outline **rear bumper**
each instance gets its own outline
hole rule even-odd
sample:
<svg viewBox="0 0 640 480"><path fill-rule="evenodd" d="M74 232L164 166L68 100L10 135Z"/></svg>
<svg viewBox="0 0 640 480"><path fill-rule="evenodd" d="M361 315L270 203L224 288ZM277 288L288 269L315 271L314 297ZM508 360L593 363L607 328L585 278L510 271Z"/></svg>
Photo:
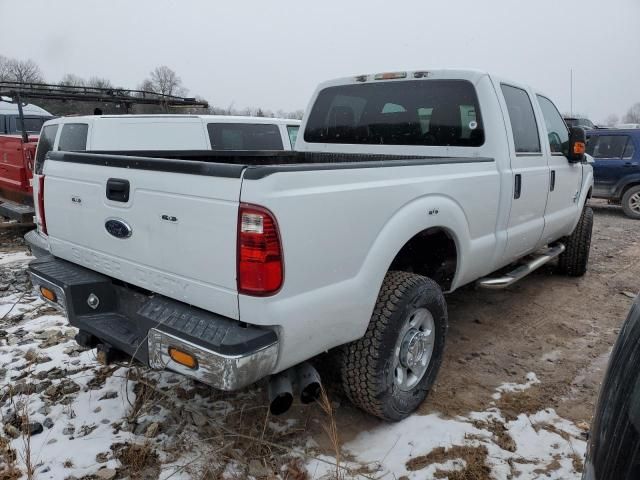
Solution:
<svg viewBox="0 0 640 480"><path fill-rule="evenodd" d="M49 247L48 240L35 229L30 231L25 234L24 238L26 242L30 248L33 255L38 258L49 254Z"/></svg>
<svg viewBox="0 0 640 480"><path fill-rule="evenodd" d="M31 261L29 271L34 287L39 291L43 287L55 292L54 305L66 313L71 324L97 339L97 343L101 343L122 351L157 369L169 369L194 378L221 390L235 390L250 384L273 372L278 358L278 338L273 330L250 326L244 327L237 321L195 308L168 298L115 283L111 278L63 260L48 256ZM197 359L195 367L189 368L173 360L169 354L170 347L191 355Z"/></svg>

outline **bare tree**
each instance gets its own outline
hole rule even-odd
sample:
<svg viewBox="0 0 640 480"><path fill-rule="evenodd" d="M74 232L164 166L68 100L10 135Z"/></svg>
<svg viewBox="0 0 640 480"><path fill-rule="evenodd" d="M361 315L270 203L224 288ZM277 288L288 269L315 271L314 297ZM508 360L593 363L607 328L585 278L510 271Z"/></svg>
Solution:
<svg viewBox="0 0 640 480"><path fill-rule="evenodd" d="M182 95L186 90L183 88L181 79L173 70L166 66L158 66L150 73L150 85L152 86L152 90L159 94L168 95Z"/></svg>
<svg viewBox="0 0 640 480"><path fill-rule="evenodd" d="M0 81L6 81L9 79L8 76L8 62L9 60L5 57L1 55L0 56Z"/></svg>
<svg viewBox="0 0 640 480"><path fill-rule="evenodd" d="M619 116L615 114L611 114L606 118L605 123L606 126L611 126L611 127L616 125L621 122L620 121Z"/></svg>
<svg viewBox="0 0 640 480"><path fill-rule="evenodd" d="M42 83L44 79L43 75L38 65L32 60L21 60L11 59L7 62L8 68L8 80L26 83Z"/></svg>
<svg viewBox="0 0 640 480"><path fill-rule="evenodd" d="M102 78L96 76L92 76L86 83L87 88L88 87L97 88L114 88L113 85L110 80Z"/></svg>
<svg viewBox="0 0 640 480"><path fill-rule="evenodd" d="M640 123L640 102L638 102L633 105L627 112L624 117L624 122L627 123Z"/></svg>
<svg viewBox="0 0 640 480"><path fill-rule="evenodd" d="M67 86L78 87L85 86L86 82L84 79L74 74L65 74L59 83L60 86Z"/></svg>

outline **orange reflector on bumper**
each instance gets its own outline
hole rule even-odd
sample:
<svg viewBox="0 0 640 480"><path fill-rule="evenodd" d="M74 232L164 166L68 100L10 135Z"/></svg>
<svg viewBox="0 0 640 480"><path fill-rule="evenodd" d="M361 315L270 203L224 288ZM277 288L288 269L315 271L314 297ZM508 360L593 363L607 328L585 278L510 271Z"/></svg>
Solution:
<svg viewBox="0 0 640 480"><path fill-rule="evenodd" d="M45 287L40 287L40 292L43 297L48 300L52 302L56 302L57 298L56 293L51 290Z"/></svg>
<svg viewBox="0 0 640 480"><path fill-rule="evenodd" d="M190 354L177 349L174 347L169 347L168 351L171 359L180 364L189 368L194 369L198 368L198 363L196 357Z"/></svg>

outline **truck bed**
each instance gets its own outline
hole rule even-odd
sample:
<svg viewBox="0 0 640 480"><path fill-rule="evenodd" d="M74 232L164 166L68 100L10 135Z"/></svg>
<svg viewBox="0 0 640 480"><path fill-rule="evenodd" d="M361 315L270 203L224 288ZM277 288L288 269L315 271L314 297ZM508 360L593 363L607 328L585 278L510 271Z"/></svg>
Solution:
<svg viewBox="0 0 640 480"><path fill-rule="evenodd" d="M280 171L297 171L351 168L367 168L418 165L436 165L475 162L493 162L493 158L481 157L448 157L404 155L281 151L222 151L200 150L168 151L155 150L151 151L107 151L67 152L50 152L47 157L53 160L93 165L194 174L239 178L245 168L249 170L244 174L244 179L258 179Z"/></svg>

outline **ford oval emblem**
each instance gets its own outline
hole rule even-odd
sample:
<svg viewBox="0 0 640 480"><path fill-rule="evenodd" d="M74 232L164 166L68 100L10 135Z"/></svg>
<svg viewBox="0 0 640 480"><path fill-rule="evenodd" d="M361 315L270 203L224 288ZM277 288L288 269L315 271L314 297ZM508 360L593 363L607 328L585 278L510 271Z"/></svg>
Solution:
<svg viewBox="0 0 640 480"><path fill-rule="evenodd" d="M132 233L132 229L125 221L118 219L108 219L105 223L105 228L108 233L113 236L117 238L123 239L131 237Z"/></svg>

